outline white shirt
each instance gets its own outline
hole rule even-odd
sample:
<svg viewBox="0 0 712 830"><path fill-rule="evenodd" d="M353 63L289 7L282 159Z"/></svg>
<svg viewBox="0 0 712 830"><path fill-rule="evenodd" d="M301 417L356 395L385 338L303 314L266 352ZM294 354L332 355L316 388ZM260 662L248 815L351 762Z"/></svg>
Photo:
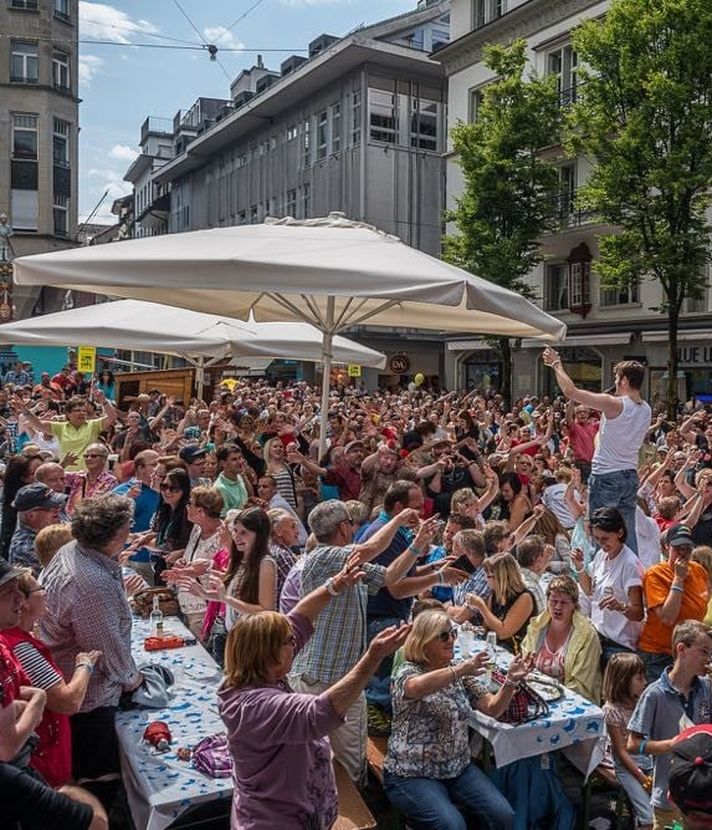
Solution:
<svg viewBox="0 0 712 830"><path fill-rule="evenodd" d="M307 544L308 534L301 520L298 515L284 497L278 492L270 499L268 509L281 509L290 514L295 520L297 524L298 534L298 545L301 549Z"/></svg>
<svg viewBox="0 0 712 830"><path fill-rule="evenodd" d="M636 404L629 396L622 396L623 410L616 418L609 419L602 413L597 446L592 461L592 474L600 475L618 471L637 470L638 464L638 453L651 424L651 408L645 401Z"/></svg>
<svg viewBox="0 0 712 830"><path fill-rule="evenodd" d="M628 592L631 587L642 586L643 569L639 559L625 544L619 554L612 559L608 559L603 550L598 550L588 569L592 582L591 605L591 621L599 633L615 642L632 649L637 648L642 622L631 621L617 611L600 609L600 603L604 596L612 594L621 603L628 603Z"/></svg>
<svg viewBox="0 0 712 830"><path fill-rule="evenodd" d="M542 501L545 507L551 511L565 529L570 530L575 525L575 520L565 502L564 496L567 488L567 484L563 482L559 482L546 487L542 495Z"/></svg>

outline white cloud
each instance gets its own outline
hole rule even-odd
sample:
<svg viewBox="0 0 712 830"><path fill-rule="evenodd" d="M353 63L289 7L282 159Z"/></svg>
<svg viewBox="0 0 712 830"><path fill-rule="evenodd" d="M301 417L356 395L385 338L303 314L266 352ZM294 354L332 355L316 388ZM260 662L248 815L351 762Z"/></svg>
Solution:
<svg viewBox="0 0 712 830"><path fill-rule="evenodd" d="M80 87L84 88L88 87L96 74L100 72L105 60L97 56L89 54L80 54L78 61L79 77L79 83Z"/></svg>
<svg viewBox="0 0 712 830"><path fill-rule="evenodd" d="M244 43L236 39L232 31L228 31L226 27L225 26L204 27L203 34L208 43L217 45L219 49L221 48L228 48L237 49L244 48Z"/></svg>
<svg viewBox="0 0 712 830"><path fill-rule="evenodd" d="M79 22L81 34L91 39L104 40L127 44L131 43L130 34L156 34L159 30L155 25L143 19L133 20L127 13L108 4L89 2L85 0L79 0Z"/></svg>
<svg viewBox="0 0 712 830"><path fill-rule="evenodd" d="M88 176L98 177L110 180L120 180L121 176L115 171L111 169L105 168L91 168L88 172Z"/></svg>
<svg viewBox="0 0 712 830"><path fill-rule="evenodd" d="M132 162L139 155L138 151L126 145L116 144L111 149L109 152L109 156L115 159Z"/></svg>

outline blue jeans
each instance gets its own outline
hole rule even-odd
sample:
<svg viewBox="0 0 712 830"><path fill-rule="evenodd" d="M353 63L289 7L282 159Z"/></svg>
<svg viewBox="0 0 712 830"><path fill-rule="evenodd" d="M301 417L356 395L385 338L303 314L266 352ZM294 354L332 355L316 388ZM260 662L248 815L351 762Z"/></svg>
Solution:
<svg viewBox="0 0 712 830"><path fill-rule="evenodd" d="M626 544L634 553L638 554L637 539L635 525L635 515L637 503L637 492L639 488L639 481L637 471L631 469L602 474L591 474L589 481L589 494L588 498L589 518L595 510L604 507L616 507L623 516L627 533Z"/></svg>
<svg viewBox="0 0 712 830"><path fill-rule="evenodd" d="M620 764L615 763L615 774L617 779L633 806L636 820L636 826L645 826L653 824L653 816L650 796L635 777ZM640 769L647 774L652 774L653 767L650 756L633 756Z"/></svg>
<svg viewBox="0 0 712 830"><path fill-rule="evenodd" d="M386 712L390 714L392 710L390 693L391 673L393 662L393 655L383 659L374 675L368 683L365 691L368 704L376 704ZM396 617L376 617L368 619L367 626L367 643L371 642L375 636L390 626L399 626L403 621Z"/></svg>
<svg viewBox="0 0 712 830"><path fill-rule="evenodd" d="M637 651L644 664L645 668L646 680L648 684L652 683L659 679L665 669L672 666L674 661L672 656L665 654Z"/></svg>
<svg viewBox="0 0 712 830"><path fill-rule="evenodd" d="M476 826L482 830L511 830L514 822L514 812L510 804L485 774L471 762L457 778L439 780L424 778L404 778L384 771L384 789L391 803L406 816L409 825L415 830L467 830L466 819L455 804L460 805L468 815L477 819Z"/></svg>

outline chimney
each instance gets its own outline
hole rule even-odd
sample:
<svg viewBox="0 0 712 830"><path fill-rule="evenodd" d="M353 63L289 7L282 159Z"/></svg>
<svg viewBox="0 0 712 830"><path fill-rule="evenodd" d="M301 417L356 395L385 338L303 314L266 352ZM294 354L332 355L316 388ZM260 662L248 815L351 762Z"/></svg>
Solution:
<svg viewBox="0 0 712 830"><path fill-rule="evenodd" d="M257 68L262 69L264 68L263 58L261 54L257 54Z"/></svg>

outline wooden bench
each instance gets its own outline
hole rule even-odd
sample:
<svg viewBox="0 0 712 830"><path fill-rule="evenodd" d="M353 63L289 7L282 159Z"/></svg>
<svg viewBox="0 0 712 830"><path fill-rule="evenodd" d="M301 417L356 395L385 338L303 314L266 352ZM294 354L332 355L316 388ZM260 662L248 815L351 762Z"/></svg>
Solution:
<svg viewBox="0 0 712 830"><path fill-rule="evenodd" d="M344 768L338 761L334 760L333 763L338 800L339 815L337 820L333 826L333 830L365 830L376 827L376 821L361 796L355 785Z"/></svg>
<svg viewBox="0 0 712 830"><path fill-rule="evenodd" d="M383 772L385 756L387 751L388 737L369 737L367 744L367 758L368 768L381 785L383 785Z"/></svg>

